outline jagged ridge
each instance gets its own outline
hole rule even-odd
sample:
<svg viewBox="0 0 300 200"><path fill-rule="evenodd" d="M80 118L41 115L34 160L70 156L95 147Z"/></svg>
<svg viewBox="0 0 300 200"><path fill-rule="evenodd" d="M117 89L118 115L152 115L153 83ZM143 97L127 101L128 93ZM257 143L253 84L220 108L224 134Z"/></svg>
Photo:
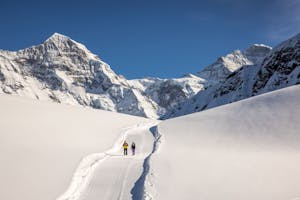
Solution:
<svg viewBox="0 0 300 200"><path fill-rule="evenodd" d="M169 118L207 109L246 98L255 95L299 83L299 34L291 39L284 42L276 47L271 51L270 47L260 44L256 44L243 51L237 50L220 58L215 62L194 75L189 74L179 78L170 79L148 78L133 80L128 80L117 74L104 62L96 55L92 53L83 45L62 34L55 33L42 44L14 52L0 50L0 93L19 95L36 99L84 106L152 118Z"/></svg>

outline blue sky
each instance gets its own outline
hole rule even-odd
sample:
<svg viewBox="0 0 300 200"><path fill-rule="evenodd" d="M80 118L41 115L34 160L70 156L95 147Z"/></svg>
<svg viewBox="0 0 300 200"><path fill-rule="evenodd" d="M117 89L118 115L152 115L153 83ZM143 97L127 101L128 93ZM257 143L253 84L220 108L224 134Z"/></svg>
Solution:
<svg viewBox="0 0 300 200"><path fill-rule="evenodd" d="M148 76L156 76L164 78L179 77L186 73L197 72L203 67L212 63L218 57L237 49L244 49L255 43L262 43L272 46L300 32L300 0L214 0L200 1L184 0L180 1L174 0L121 0L93 1L87 0L59 1L55 0L47 1L33 1L1 0L0 8L1 26L0 49L16 50L38 44L42 42L55 32L62 33L83 44L111 66L116 73L121 74L130 79Z"/></svg>

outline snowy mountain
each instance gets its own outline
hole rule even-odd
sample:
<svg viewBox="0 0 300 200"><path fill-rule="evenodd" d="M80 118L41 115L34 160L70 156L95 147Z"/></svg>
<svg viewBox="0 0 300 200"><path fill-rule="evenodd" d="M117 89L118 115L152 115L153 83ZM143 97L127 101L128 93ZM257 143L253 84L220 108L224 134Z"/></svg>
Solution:
<svg viewBox="0 0 300 200"><path fill-rule="evenodd" d="M132 88L124 77L118 75L112 71L109 65L100 60L97 56L93 54L83 45L61 34L55 33L42 44L15 52L4 51L0 51L0 93L14 94L31 98L75 105L80 105L112 111L147 117L157 118L156 110L151 107L155 107L155 102L141 95L139 91Z"/></svg>
<svg viewBox="0 0 300 200"><path fill-rule="evenodd" d="M199 111L244 99L249 97L268 92L289 86L295 85L300 83L300 33L292 38L282 43L276 47L262 60L254 65L244 65L229 75L221 82L210 87L205 90L201 91L196 95L180 105L174 110L166 114L163 118L168 118L187 114Z"/></svg>
<svg viewBox="0 0 300 200"><path fill-rule="evenodd" d="M83 45L66 36L55 33L42 44L14 52L0 50L0 93L17 95L45 101L49 101L67 104L84 106L151 118L169 118L207 109L246 98L255 95L292 85L297 84L299 79L298 67L299 63L299 35L283 43L271 51L270 47L260 44L256 44L243 51L237 50L220 58L215 62L194 75L188 74L180 78L167 79L153 78L147 78L132 80L128 80L114 72L109 65L102 61L99 57L92 53Z"/></svg>

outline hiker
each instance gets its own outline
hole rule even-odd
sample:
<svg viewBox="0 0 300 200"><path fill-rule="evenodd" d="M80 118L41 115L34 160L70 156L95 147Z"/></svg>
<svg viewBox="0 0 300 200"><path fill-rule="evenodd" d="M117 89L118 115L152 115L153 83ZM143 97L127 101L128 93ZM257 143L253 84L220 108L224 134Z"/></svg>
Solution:
<svg viewBox="0 0 300 200"><path fill-rule="evenodd" d="M124 154L125 155L127 155L128 143L127 144L126 139L123 144Z"/></svg>
<svg viewBox="0 0 300 200"><path fill-rule="evenodd" d="M134 142L133 141L131 145L132 155L135 155L135 150L136 146Z"/></svg>

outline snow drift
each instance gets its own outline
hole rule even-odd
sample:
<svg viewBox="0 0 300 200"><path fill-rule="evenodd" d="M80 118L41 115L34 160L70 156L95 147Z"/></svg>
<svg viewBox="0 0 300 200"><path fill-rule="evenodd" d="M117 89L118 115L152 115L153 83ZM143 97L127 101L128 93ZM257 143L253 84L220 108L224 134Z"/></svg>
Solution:
<svg viewBox="0 0 300 200"><path fill-rule="evenodd" d="M300 111L300 86L291 87L223 106L203 112L167 120L158 125L158 131L161 135L161 144L156 154L152 155L150 164L151 172L148 176L149 183L147 190L152 192L151 196L155 199L173 200L180 199L196 199L217 200L221 199L230 200L236 199L251 200L260 200L265 199L280 200L284 199L289 200L300 198L300 132L300 121L299 117Z"/></svg>

